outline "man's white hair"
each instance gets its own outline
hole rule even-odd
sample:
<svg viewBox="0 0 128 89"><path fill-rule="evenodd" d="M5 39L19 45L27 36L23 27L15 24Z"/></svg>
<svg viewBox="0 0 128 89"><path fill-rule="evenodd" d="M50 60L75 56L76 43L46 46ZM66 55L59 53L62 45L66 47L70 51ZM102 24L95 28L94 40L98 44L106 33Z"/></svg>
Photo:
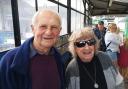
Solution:
<svg viewBox="0 0 128 89"><path fill-rule="evenodd" d="M38 16L40 12L51 12L55 14L57 16L58 16L60 23L60 27L62 25L61 18L59 14L57 13L59 12L55 12L57 11L50 9L46 8L44 9L38 10L34 15L32 18L31 25L35 25L37 17Z"/></svg>

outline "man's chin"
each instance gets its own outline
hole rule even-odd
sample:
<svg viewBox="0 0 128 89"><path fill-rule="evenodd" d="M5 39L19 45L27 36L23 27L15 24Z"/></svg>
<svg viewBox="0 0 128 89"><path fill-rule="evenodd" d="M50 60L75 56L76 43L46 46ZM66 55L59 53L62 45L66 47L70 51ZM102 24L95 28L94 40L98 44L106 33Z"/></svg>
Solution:
<svg viewBox="0 0 128 89"><path fill-rule="evenodd" d="M50 48L54 45L52 44L46 44L44 45L43 43L42 47Z"/></svg>

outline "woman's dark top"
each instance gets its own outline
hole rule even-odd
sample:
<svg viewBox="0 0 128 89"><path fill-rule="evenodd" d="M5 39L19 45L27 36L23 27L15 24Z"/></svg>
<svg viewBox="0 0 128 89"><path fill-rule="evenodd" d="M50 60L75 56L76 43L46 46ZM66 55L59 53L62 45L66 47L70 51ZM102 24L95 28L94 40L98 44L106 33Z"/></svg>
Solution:
<svg viewBox="0 0 128 89"><path fill-rule="evenodd" d="M77 59L79 68L80 74L80 89L107 89L107 86L105 78L101 64L97 56L94 56L91 62L82 62L78 57L78 61ZM100 86L98 88L94 88L94 84L95 82ZM89 73L87 73L88 70ZM92 78L90 78L91 75ZM96 81L95 79L96 77Z"/></svg>

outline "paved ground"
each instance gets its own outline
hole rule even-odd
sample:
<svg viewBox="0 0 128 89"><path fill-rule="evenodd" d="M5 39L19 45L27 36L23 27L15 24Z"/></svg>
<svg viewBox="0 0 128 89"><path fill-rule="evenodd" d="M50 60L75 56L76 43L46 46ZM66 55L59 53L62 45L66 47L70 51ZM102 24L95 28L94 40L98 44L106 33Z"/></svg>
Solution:
<svg viewBox="0 0 128 89"><path fill-rule="evenodd" d="M125 81L125 89L128 89L128 79L126 80Z"/></svg>

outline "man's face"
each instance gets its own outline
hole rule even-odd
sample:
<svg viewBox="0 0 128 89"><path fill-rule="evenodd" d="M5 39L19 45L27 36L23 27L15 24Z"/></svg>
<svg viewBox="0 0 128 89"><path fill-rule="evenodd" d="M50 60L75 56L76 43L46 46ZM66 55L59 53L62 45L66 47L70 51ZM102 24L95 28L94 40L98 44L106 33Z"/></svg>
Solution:
<svg viewBox="0 0 128 89"><path fill-rule="evenodd" d="M104 24L98 24L99 31L100 29L102 31L104 28Z"/></svg>
<svg viewBox="0 0 128 89"><path fill-rule="evenodd" d="M47 12L45 13L44 13L38 16L37 20L34 26L33 25L34 40L35 45L33 45L38 47L36 48L45 49L43 48L48 48L48 49L52 47L56 42L57 40L61 29L60 24L59 18L54 14L52 12L52 14L48 12Z"/></svg>

